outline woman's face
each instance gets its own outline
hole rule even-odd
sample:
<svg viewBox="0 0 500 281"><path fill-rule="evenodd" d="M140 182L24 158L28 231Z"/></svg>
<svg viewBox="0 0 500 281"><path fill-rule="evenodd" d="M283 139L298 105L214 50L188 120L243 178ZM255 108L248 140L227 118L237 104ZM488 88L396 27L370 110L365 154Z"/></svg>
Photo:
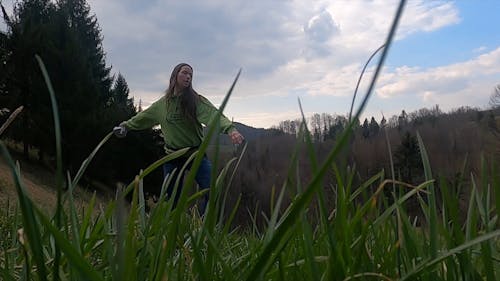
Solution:
<svg viewBox="0 0 500 281"><path fill-rule="evenodd" d="M190 86L192 79L193 72L190 66L185 65L184 67L183 65L177 75L177 77L176 86L181 90L186 88Z"/></svg>

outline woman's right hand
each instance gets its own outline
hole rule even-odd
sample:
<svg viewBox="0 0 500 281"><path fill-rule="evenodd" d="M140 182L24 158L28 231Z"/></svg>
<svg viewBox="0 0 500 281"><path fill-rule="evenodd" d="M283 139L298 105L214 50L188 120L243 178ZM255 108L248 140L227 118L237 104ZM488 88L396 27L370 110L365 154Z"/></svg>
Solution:
<svg viewBox="0 0 500 281"><path fill-rule="evenodd" d="M237 130L234 130L230 132L229 135L233 144L241 144L243 142L244 138Z"/></svg>
<svg viewBox="0 0 500 281"><path fill-rule="evenodd" d="M125 137L127 133L127 129L123 123L122 122L119 126L115 126L113 129L113 132L115 136L119 138L123 138Z"/></svg>

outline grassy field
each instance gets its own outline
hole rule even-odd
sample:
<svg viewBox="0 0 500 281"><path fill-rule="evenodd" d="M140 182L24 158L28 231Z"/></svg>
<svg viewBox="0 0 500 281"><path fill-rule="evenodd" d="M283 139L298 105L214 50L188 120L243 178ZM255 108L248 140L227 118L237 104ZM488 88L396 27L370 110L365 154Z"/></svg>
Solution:
<svg viewBox="0 0 500 281"><path fill-rule="evenodd" d="M384 177L382 172L360 186L351 186L354 171L334 166L328 163L318 164L315 177L308 187L284 186L300 190L290 206L280 206L284 193L275 194L273 212L266 226L246 229L234 228L231 223L233 210L223 210L225 187L222 178L230 178L232 170L237 167L237 158L231 160L213 185L209 208L203 216L198 215L194 202L201 192L189 198L187 193L182 193L178 207L172 208L173 202L164 197L150 211L146 212L141 179L164 161L180 155L183 151L168 156L144 170L131 185L123 189L123 193L96 212L95 197L88 205L76 206L72 193L77 177L71 180L69 191L61 194L61 206L54 212L44 211L34 204L5 149L4 155L14 176L19 205L0 209L0 230L1 236L0 274L3 280L54 280L56 275L63 280L499 280L500 250L498 211L500 182L494 166L484 166L482 186L477 186L473 177L465 220L458 215L458 192L464 187L448 185L434 181L429 165L425 165L429 179L418 186L410 186ZM335 208L327 211L321 203L325 199L319 179L325 170L332 170L337 174ZM411 198L418 198L424 221L412 221L406 213L405 202ZM124 192L133 192L133 201L129 204L122 199ZM384 189L393 189L393 200L384 197ZM314 208L309 204L314 197L320 204ZM319 214L316 220L310 220L312 211ZM370 194L367 189L376 186L376 191ZM444 200L437 203L436 194ZM191 172L187 184L194 179Z"/></svg>
<svg viewBox="0 0 500 281"><path fill-rule="evenodd" d="M209 205L204 214L197 214L195 203L206 190L188 196L187 188L182 188L178 205L173 209L173 201L168 199L163 188L159 203L146 212L142 180L163 163L180 156L188 150L183 149L164 157L143 170L132 183L119 189L115 199L100 208L96 206L95 196L87 205L77 206L74 195L85 170L104 143L112 137L112 132L103 138L75 175L64 175L61 164L61 141L55 97L44 64L37 58L51 95L56 133L57 166L55 173L56 201L52 212L39 208L28 193L20 168L13 160L4 143L0 140L0 149L16 187L17 205L10 208L0 208L0 277L4 280L286 280L500 280L500 253L500 178L497 165L484 159L480 174L474 174L452 186L434 176L422 139L417 135L426 179L416 186L397 181L393 173L389 179L382 170L360 185L353 185L355 171L348 167L338 167L333 163L350 138L354 122L350 123L322 162L317 161L307 128L302 126L299 145L308 150L313 173L311 180L303 186L289 184L300 181L297 157L298 146L290 158L288 177L280 189L271 188L271 213L266 219L266 225L241 229L231 224L238 204L232 210L225 209L226 192L246 146L242 150L240 156L232 158L220 173L212 177ZM193 185L195 173L217 125L211 124L205 140L190 160L193 164L184 183L188 187ZM352 120L358 119L373 89L388 48L384 48L370 86ZM328 184L334 188L335 207L327 208L323 179L332 171L336 179ZM423 216L416 220L408 215L405 202L416 198ZM469 190L465 217L459 216L459 195L462 190ZM290 204L282 206L286 190L295 194ZM220 108L222 112L238 79L239 73ZM397 24L398 15L387 40L389 45ZM128 193L133 195L130 204L123 200ZM470 186L461 186L460 182L470 182Z"/></svg>

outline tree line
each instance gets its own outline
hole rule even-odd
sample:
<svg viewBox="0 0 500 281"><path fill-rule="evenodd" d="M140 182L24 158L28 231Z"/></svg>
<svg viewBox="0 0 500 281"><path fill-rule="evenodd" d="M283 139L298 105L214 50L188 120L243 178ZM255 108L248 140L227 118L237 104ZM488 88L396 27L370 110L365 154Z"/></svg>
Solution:
<svg viewBox="0 0 500 281"><path fill-rule="evenodd" d="M500 114L500 104L494 104L490 102L490 109L482 110L476 107L464 106L451 110L447 113L443 112L437 104L431 108L423 108L408 113L403 109L400 114L391 116L388 120L383 116L379 123L373 116L369 119L365 118L363 122L356 120L350 143L350 165L354 164L371 172L362 172L364 177L368 177L380 169L389 167L388 155L377 155L378 151L386 151L387 141L391 142L394 163L399 179L408 182L416 182L421 179L422 173L421 158L416 135L417 131L430 139L435 139L434 135L444 135L458 131L469 131L460 135L472 141L475 130L488 132L487 136L480 136L492 140L497 139L500 132L497 119ZM273 128L282 134L297 136L299 127L304 121L309 128L311 140L316 143L318 148L331 146L336 140L338 134L344 131L348 123L348 116L332 115L325 113L321 114L315 114L303 121L299 119L283 121ZM460 153L467 150L462 147L461 150L456 150L459 136L456 134L449 137L456 151L448 151L443 149L450 144L443 144L442 150L437 150L433 156L446 157L446 153ZM492 95L492 100L498 93L497 89ZM491 146L485 145L481 148L491 149ZM471 149L476 146L469 145ZM385 161L385 166L380 164ZM474 149L475 153L480 151ZM479 157L476 153L474 157Z"/></svg>
<svg viewBox="0 0 500 281"><path fill-rule="evenodd" d="M28 158L30 151L36 151L36 158L50 164L55 155L55 141L53 115L48 90L35 57L35 53L41 57L49 73L58 105L62 137L63 161L65 170L74 173L96 145L114 126L136 114L140 108L135 108L133 99L129 97L129 90L125 77L119 73L112 75L112 69L106 64L106 56L103 45L103 36L96 17L85 0L21 0L14 5L13 13L9 14L2 5L2 16L7 29L0 32L0 108L5 112L24 105L23 112L18 121L9 128L8 137L23 144L23 153ZM147 130L139 133L132 133L131 137L122 141L110 140L99 154L89 169L89 176L111 184L117 180L127 181L142 168L156 159L161 150L161 139L157 130Z"/></svg>
<svg viewBox="0 0 500 281"><path fill-rule="evenodd" d="M381 171L385 179L394 179L417 186L425 181L425 176L417 133L420 135L428 155L438 190L442 183L446 182L455 187L464 185L464 180L473 173L480 182L482 165L486 167L495 167L493 163L500 163L500 107L495 107L485 110L468 106L464 106L445 112L436 106L410 112L404 111L387 119L383 117L379 122L373 117L364 119L362 123L357 121L349 140L324 179L324 190L329 204L335 204L336 186L332 185L338 175L336 171L351 173L353 177L345 180L353 181L353 186L363 183ZM279 194L281 188L285 182L290 183L296 175L300 175L300 183L294 183L290 186L306 186L311 179L313 166L308 147L302 144L300 128L306 123L318 163L323 163L325 158L336 144L338 138L328 134L337 130L344 131L349 117L323 113L313 115L303 120L284 120L274 127L275 133L249 142L246 154L242 159L231 186L229 198L237 198L241 194L240 209L244 210L237 213L239 221L249 220L247 210L269 211L272 205L270 198L271 193ZM298 149L297 161L299 168L295 170L290 170L291 155ZM470 190L461 189L462 200L466 203ZM285 193L290 195L284 198L293 198L295 190L291 189ZM389 200L393 199L390 188L385 188ZM372 191L376 190L380 183L375 182ZM419 204L410 200L408 205Z"/></svg>
<svg viewBox="0 0 500 281"><path fill-rule="evenodd" d="M480 149L492 149L495 158L499 158L498 151L493 150L495 146L487 145L487 141L497 142L500 132L496 116L500 115L500 104L495 104L491 102L499 92L497 87L491 97L490 109L485 110L475 107L463 106L446 113L441 110L437 104L431 108L424 108L408 113L403 109L400 114L391 116L388 121L383 115L379 123L372 115L369 122L368 116L362 123L355 119L354 131L351 138L348 165L357 165L361 170L362 177L367 178L382 169L389 169L390 165L387 152L379 156L380 151L386 151L388 140L393 147L392 154L394 167L398 175L398 179L408 183L415 183L422 179L423 171L420 152L416 135L418 131L429 139L436 140L434 135L444 135L458 131L463 131L460 136L456 134L451 136L443 137L442 140L449 139L454 152L446 149L450 144L444 143L442 148L436 150L433 157L447 158L446 153L459 154L465 151L474 152L473 158L478 159ZM285 135L297 136L299 128L304 121L309 128L311 139L316 143L318 148L331 146L335 141L339 133L343 132L348 124L348 117L339 115L331 115L327 113L317 114L317 113L303 121L299 119L283 121L273 128ZM477 130L487 132L485 144L478 150L468 149L477 147L470 144L467 150L462 144L460 150L457 149L458 137L468 138L471 143ZM458 171L448 172L448 176Z"/></svg>
<svg viewBox="0 0 500 281"><path fill-rule="evenodd" d="M500 103L495 103L500 96L500 84L495 89L490 99L491 110L484 111L477 107L463 106L452 110L447 114L440 109L438 104L431 108L422 108L412 112L408 113L403 109L400 114L391 116L388 121L383 115L379 123L372 115L370 119L367 116L362 123L360 120L355 120L354 129L358 131L363 138L367 139L377 136L384 128L401 130L405 128L410 124L414 126L428 122L428 123L435 124L439 118L446 116L473 115L476 120L482 120L485 114L491 127L496 128L494 111L500 108ZM305 122L311 134L313 142L324 142L330 140L335 140L339 134L343 132L349 121L347 116L325 113L315 113L303 121L302 119L288 120L281 121L278 125L273 126L272 129L276 130L282 133L298 136L300 126Z"/></svg>

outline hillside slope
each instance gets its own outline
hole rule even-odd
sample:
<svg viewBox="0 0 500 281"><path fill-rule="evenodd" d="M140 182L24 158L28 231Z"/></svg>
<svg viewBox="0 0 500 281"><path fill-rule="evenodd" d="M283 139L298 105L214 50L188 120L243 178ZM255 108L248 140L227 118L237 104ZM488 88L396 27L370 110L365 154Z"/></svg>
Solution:
<svg viewBox="0 0 500 281"><path fill-rule="evenodd" d="M53 173L49 171L43 166L30 162L32 161L19 160L22 176L22 181L26 190L30 197L37 206L48 211L51 211L57 203L57 193L55 188L55 178ZM17 194L12 173L3 156L0 156L0 208L5 208L7 205L12 206L18 204ZM83 206L90 201L92 194L84 189L80 188L74 192L77 206ZM96 199L98 204L104 204L108 201L102 194L98 194Z"/></svg>

